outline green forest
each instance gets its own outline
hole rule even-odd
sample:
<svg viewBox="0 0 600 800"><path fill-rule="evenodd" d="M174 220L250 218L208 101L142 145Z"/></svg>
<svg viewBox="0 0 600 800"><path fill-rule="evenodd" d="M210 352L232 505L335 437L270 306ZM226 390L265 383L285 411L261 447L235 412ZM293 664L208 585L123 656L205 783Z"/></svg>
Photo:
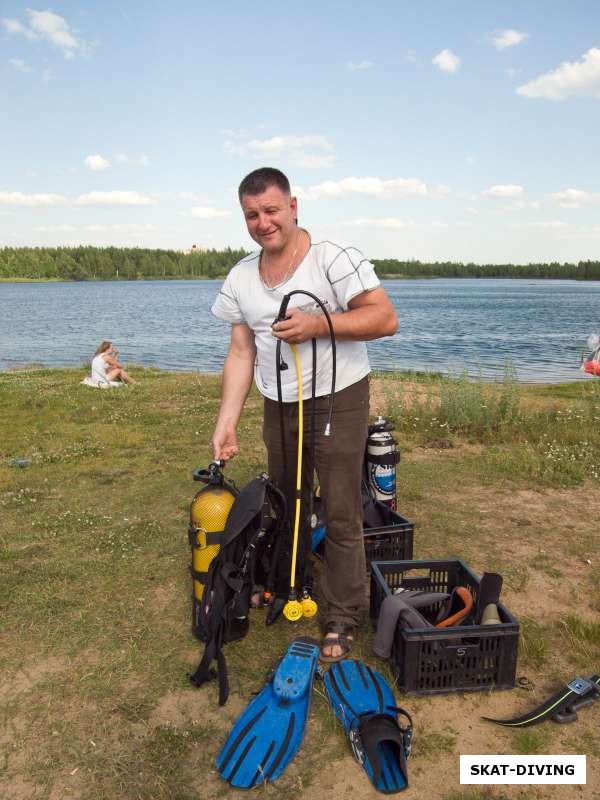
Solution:
<svg viewBox="0 0 600 800"><path fill-rule="evenodd" d="M246 251L233 249L196 251L189 253L181 251L153 249L79 246L70 248L0 248L0 279L67 280L121 280L211 278L224 276L231 266L246 255Z"/></svg>
<svg viewBox="0 0 600 800"><path fill-rule="evenodd" d="M218 278L224 276L232 265L247 254L243 249L206 250L189 252L155 249L78 246L70 248L0 248L0 280L126 280ZM575 263L486 264L451 262L422 262L417 260L373 259L379 277L418 278L524 278L600 280L600 261L582 261Z"/></svg>
<svg viewBox="0 0 600 800"><path fill-rule="evenodd" d="M483 264L455 262L438 262L428 263L414 260L408 261L400 261L395 259L373 260L379 276L415 278L429 277L460 278L511 278L600 280L600 261L581 261L577 263L530 263L526 265L514 264Z"/></svg>

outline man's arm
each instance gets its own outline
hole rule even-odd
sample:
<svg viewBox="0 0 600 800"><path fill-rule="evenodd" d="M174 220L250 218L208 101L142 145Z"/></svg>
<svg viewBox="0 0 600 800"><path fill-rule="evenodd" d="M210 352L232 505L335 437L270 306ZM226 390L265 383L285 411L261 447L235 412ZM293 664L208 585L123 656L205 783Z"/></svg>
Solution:
<svg viewBox="0 0 600 800"><path fill-rule="evenodd" d="M353 298L349 303L349 311L330 315L336 339L357 340L365 341L394 335L399 327L396 313L384 289L379 287L370 291L363 292ZM298 309L290 308L287 313L289 318L273 326L273 334L287 343L299 344L310 339L329 336L329 329L325 315L308 314Z"/></svg>
<svg viewBox="0 0 600 800"><path fill-rule="evenodd" d="M251 388L256 351L254 333L246 324L232 324L230 347L224 363L221 402L220 409L212 440L215 459L227 460L239 453L236 430L246 398Z"/></svg>

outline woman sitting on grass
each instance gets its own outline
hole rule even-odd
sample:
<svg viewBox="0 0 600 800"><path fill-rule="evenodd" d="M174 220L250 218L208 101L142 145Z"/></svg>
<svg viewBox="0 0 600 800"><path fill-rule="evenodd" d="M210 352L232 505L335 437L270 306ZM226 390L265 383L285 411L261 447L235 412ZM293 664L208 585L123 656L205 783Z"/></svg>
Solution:
<svg viewBox="0 0 600 800"><path fill-rule="evenodd" d="M119 381L129 384L134 384L135 382L124 369L117 359L118 352L109 341L103 341L97 349L91 365L91 381L98 386L103 385L110 385Z"/></svg>

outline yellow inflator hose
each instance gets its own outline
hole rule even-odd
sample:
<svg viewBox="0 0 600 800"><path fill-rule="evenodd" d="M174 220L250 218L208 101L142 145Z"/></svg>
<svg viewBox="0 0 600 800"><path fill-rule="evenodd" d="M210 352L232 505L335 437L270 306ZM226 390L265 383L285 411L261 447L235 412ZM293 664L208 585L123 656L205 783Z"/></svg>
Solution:
<svg viewBox="0 0 600 800"><path fill-rule="evenodd" d="M298 388L298 437L297 460L296 496L290 579L290 590L288 600L283 609L284 616L291 621L297 621L303 616L310 617L315 616L318 610L316 602L310 597L303 597L302 602L298 601L295 587L296 579L296 567L301 511L302 465L303 419L303 388L301 363L296 345L291 344L290 347L294 356L296 368Z"/></svg>

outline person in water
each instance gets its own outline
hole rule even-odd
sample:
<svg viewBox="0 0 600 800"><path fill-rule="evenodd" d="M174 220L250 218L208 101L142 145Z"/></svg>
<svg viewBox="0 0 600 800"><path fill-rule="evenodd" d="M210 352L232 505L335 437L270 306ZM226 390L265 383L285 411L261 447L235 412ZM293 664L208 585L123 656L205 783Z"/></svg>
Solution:
<svg viewBox="0 0 600 800"><path fill-rule="evenodd" d="M248 233L261 248L232 267L211 309L214 316L231 324L231 341L224 365L221 404L212 440L215 458L227 460L239 453L236 430L253 378L264 397L263 437L267 448L269 475L287 494L290 510L295 508L295 468L285 487L276 386L276 342L299 345L317 339L315 466L327 515L327 533L320 595L326 600L326 626L320 654L325 661L339 660L349 654L365 599L365 561L362 524L361 480L369 411L368 360L365 341L395 334L398 326L396 314L369 261L355 248L342 246L326 240L313 243L308 231L298 226L298 204L285 174L274 168L261 168L249 174L241 183L238 194ZM281 351L290 368L281 373L288 463L295 465L294 445L298 434L297 382L293 356L286 346ZM330 313L336 340L337 375L331 436L323 436L331 389L332 351L326 318L310 298L298 294L291 298L286 319L273 325L284 295L296 289L308 290L320 299ZM299 347L305 400L311 397L312 351L310 344ZM305 411L305 427L310 427L310 408ZM307 430L305 443L311 439Z"/></svg>
<svg viewBox="0 0 600 800"><path fill-rule="evenodd" d="M110 341L103 341L97 349L91 364L91 380L96 384L108 384L119 381L129 384L134 384L135 380L131 378L120 363L117 358L119 352Z"/></svg>

